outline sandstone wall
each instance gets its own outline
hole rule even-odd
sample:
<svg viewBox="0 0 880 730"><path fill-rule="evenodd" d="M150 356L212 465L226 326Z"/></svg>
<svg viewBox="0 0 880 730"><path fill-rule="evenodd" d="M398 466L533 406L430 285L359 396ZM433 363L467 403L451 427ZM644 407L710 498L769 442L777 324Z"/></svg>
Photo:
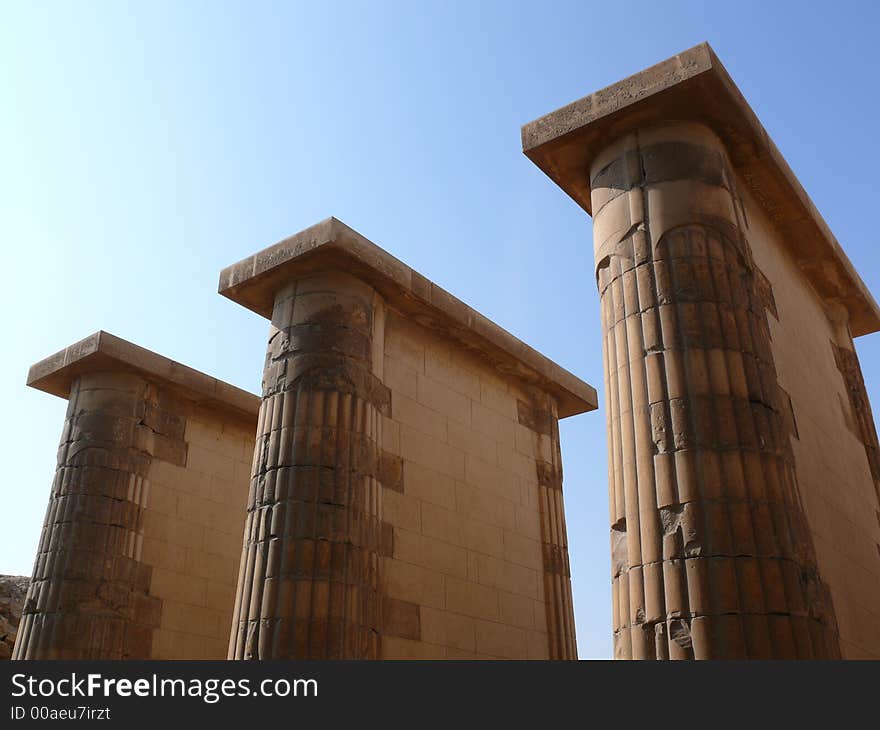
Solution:
<svg viewBox="0 0 880 730"><path fill-rule="evenodd" d="M779 383L790 400L792 425L790 429L799 490L815 547L819 572L830 591L840 638L841 653L844 658L880 658L880 516L877 486L869 458L876 459L876 437L873 420L843 311L823 303L778 239L768 220L741 181L739 188L743 193L747 234L755 262L769 283L768 324Z"/></svg>
<svg viewBox="0 0 880 730"><path fill-rule="evenodd" d="M140 373L100 371L81 374L72 382L66 421L60 444L57 468L14 657L91 659L156 658L218 659L225 657L241 540L250 461L254 442L255 417L197 404L182 390Z"/></svg>
<svg viewBox="0 0 880 730"><path fill-rule="evenodd" d="M205 409L192 409L186 419L183 439L186 445L185 464L154 458L147 476L149 484L144 510L144 538L141 560L153 568L149 592L162 602L159 626L153 633L151 658L160 659L226 659L243 532L250 466L253 456L255 424Z"/></svg>
<svg viewBox="0 0 880 730"><path fill-rule="evenodd" d="M384 381L391 391L391 414L382 423L382 448L401 458L402 478L398 484L383 489L383 520L394 528L392 554L382 558L384 632L382 646L383 658L468 659L525 659L574 658L576 654L561 488L562 479L555 405L545 396L530 391L437 334L389 311L385 324Z"/></svg>
<svg viewBox="0 0 880 730"><path fill-rule="evenodd" d="M576 658L562 494L557 402L547 392L548 383L508 354L502 367L488 355L489 344L472 335L469 347L447 318L404 314L367 282L373 275L354 276L336 262L322 271L312 262L303 276L291 275L274 291L261 405L229 656L238 659L321 658L373 659ZM374 247L370 251L382 266L403 266ZM493 332L507 347L515 344L509 335ZM590 405L577 397L567 413ZM576 389L591 398L590 387L577 381ZM254 267L240 265L249 277Z"/></svg>

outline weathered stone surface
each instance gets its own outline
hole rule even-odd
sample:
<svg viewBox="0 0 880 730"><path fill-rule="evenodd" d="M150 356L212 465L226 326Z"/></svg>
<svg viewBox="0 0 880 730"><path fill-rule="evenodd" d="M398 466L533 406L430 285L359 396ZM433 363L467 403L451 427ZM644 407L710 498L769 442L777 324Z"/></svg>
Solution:
<svg viewBox="0 0 880 730"><path fill-rule="evenodd" d="M619 622L615 630L615 654L620 658L838 657L835 619L827 588L819 577L811 537L799 499L793 458L786 436L787 406L780 392L766 320L770 286L756 268L736 210L736 186L721 145L699 129L682 125L634 134L616 148L614 161L595 164L593 191L608 202L596 215L597 276L605 331L609 430L620 434L620 444L611 447L613 513L622 517L614 533L626 531L627 557L612 578L629 583L625 594L617 590ZM646 350L643 321L662 301L669 327ZM784 637L802 632L810 653L797 654L791 641L771 641L766 617L785 622ZM728 354L753 372L741 396L731 391ZM754 519L761 508L782 509L786 517L766 534L758 531ZM718 337L721 310L736 323L736 335L729 344ZM781 566L791 564L797 578L782 591ZM626 216L618 223L612 203L619 198L626 200ZM670 471L656 472L656 457L671 458ZM732 199L729 206L717 206L719 188ZM685 204L677 199L683 181L689 194ZM679 358L685 367L669 369L670 357Z"/></svg>
<svg viewBox="0 0 880 730"><path fill-rule="evenodd" d="M560 416L565 417L593 409L598 405L595 390L395 258L335 218L329 218L223 270L220 275L219 292L267 318L274 318L275 293L291 281L313 272L335 268L351 273L370 285L388 304L442 336L456 340L460 347L477 353L502 371L510 372L552 394L560 404Z"/></svg>
<svg viewBox="0 0 880 730"><path fill-rule="evenodd" d="M622 658L827 658L880 655L876 613L862 608L880 601L880 564L867 556L880 531L859 513L876 509L877 439L851 336L880 329L876 304L787 166L709 48L704 44L532 123L523 129L524 152L592 215L597 283L601 300L607 403L615 655ZM823 391L843 392L842 411L863 448L863 466L850 469L834 495L825 486L842 453L858 460L846 431L825 424L834 413L814 407ZM821 335L831 338L836 373L824 365L829 356ZM846 565L836 557L842 549L855 564Z"/></svg>
<svg viewBox="0 0 880 730"><path fill-rule="evenodd" d="M246 534L229 656L238 659L303 658L452 658L575 659L576 651L569 563L563 504L558 418L593 408L594 390L510 336L342 224L331 218L226 270L221 276L221 292L271 319Z"/></svg>
<svg viewBox="0 0 880 730"><path fill-rule="evenodd" d="M162 603L150 595L151 567L137 560L137 547L146 496L145 478L150 465L151 454L138 449L136 433L149 399L147 382L135 374L79 377L72 382L66 424L59 449L58 466L13 658L26 659L71 658L149 659L152 630L158 626Z"/></svg>
<svg viewBox="0 0 880 730"><path fill-rule="evenodd" d="M880 330L880 309L791 169L709 45L703 43L529 123L522 128L522 143L525 154L591 215L607 203L604 193L593 191L590 171L599 155L608 149L609 143L622 139L628 134L672 121L696 122L718 135L736 172L780 233L780 242L802 266L806 277L822 296L839 299L848 310L854 337ZM675 171L687 169L687 177L696 180L706 179L699 165L689 158L686 144L672 151L672 166L658 172L647 170L651 184L670 174L685 179ZM623 156L613 167L596 169L603 174L597 180L606 191L614 186L615 177L629 162Z"/></svg>
<svg viewBox="0 0 880 730"><path fill-rule="evenodd" d="M263 395L253 467L247 521L229 653L235 659L316 658L378 658L382 621L382 599L379 583L379 559L382 548L381 475L397 488L400 473L389 467L381 452L380 424L391 398L373 368L373 335L382 329L383 308L375 305L375 292L347 273L332 272L296 280L276 293L263 382ZM413 623L393 618L394 623Z"/></svg>
<svg viewBox="0 0 880 730"><path fill-rule="evenodd" d="M218 407L225 413L240 412L247 420L255 416L260 403L254 395L106 332L100 331L33 365L28 374L27 385L67 399L72 383L81 373L106 371L121 373L130 372L139 373L161 380L168 386L184 394L188 400L210 407Z"/></svg>
<svg viewBox="0 0 880 730"><path fill-rule="evenodd" d="M594 390L332 218L229 270L234 283L223 292L262 312L270 295L272 324L264 368L262 400L102 331L31 367L28 383L70 400L46 522L14 655L23 658L439 658L576 658L568 553L563 511L558 417L595 409Z"/></svg>
<svg viewBox="0 0 880 730"><path fill-rule="evenodd" d="M0 659L7 659L11 658L18 629L21 619L29 582L28 577L18 576L10 576L2 575L0 579Z"/></svg>
<svg viewBox="0 0 880 730"><path fill-rule="evenodd" d="M880 502L880 448L872 411L863 378L857 354L851 347L841 346L831 342L836 365L843 376L850 405L854 418L854 431L864 446L872 477L877 488L878 500Z"/></svg>
<svg viewBox="0 0 880 730"><path fill-rule="evenodd" d="M14 651L16 658L124 659L129 658L220 658L225 655L246 497L245 454L252 455L258 398L251 395L102 331L33 366L28 383L70 400L58 454L58 463L33 574Z"/></svg>

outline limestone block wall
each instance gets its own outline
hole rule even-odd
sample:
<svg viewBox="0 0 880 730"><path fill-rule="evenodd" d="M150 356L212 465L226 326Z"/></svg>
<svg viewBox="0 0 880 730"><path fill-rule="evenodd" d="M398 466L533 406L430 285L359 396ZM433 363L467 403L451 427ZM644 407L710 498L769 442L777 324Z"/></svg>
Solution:
<svg viewBox="0 0 880 730"><path fill-rule="evenodd" d="M253 456L255 423L206 409L190 408L182 438L186 446L186 462L180 463L153 458L147 473L147 489L144 504L141 562L152 567L149 594L162 602L159 623L152 635L151 659L222 659L226 657L241 548L250 467Z"/></svg>
<svg viewBox="0 0 880 730"><path fill-rule="evenodd" d="M415 658L576 658L557 419L595 408L595 391L335 219L328 219L222 271L219 291L271 320L245 533L229 652L234 659L324 658L408 659Z"/></svg>
<svg viewBox="0 0 880 730"><path fill-rule="evenodd" d="M241 542L250 463L253 450L257 398L102 332L32 367L28 384L69 399L58 455L58 461L33 574L14 651L14 658L32 659L223 658L226 653Z"/></svg>
<svg viewBox="0 0 880 730"><path fill-rule="evenodd" d="M880 659L880 505L877 488L878 472L871 466L876 452L876 434L849 328L846 310L824 301L806 279L802 268L787 254L776 233L750 193L743 194L746 228L756 264L768 283L770 341L780 386L784 389L793 424L789 430L799 488L817 557L819 572L827 583L834 608L842 658ZM737 188L749 191L742 182Z"/></svg>
<svg viewBox="0 0 880 730"><path fill-rule="evenodd" d="M392 554L381 559L386 604L382 654L384 658L515 659L576 658L568 559L561 494L561 471L556 413L552 401L505 377L475 357L394 312L386 319L384 377L391 392L391 415L383 420L383 448L402 459L402 481L383 490L384 518L393 528Z"/></svg>
<svg viewBox="0 0 880 730"><path fill-rule="evenodd" d="M386 307L368 285L340 271L300 278L276 295L264 380L264 397L253 464L246 533L230 647L230 658L306 657L321 658L576 658L569 569L561 491L561 469L555 400L508 377L443 336Z"/></svg>

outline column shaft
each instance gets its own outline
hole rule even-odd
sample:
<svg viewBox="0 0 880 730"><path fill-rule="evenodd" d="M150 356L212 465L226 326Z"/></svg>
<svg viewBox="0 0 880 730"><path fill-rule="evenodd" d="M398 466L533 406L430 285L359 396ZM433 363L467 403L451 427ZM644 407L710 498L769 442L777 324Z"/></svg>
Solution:
<svg viewBox="0 0 880 730"><path fill-rule="evenodd" d="M137 431L148 404L148 384L135 375L105 373L82 375L72 386L52 490L13 656L17 659L149 659L153 628L158 624L161 607L159 600L148 595L152 569L139 561L146 474L151 456L137 446Z"/></svg>
<svg viewBox="0 0 880 730"><path fill-rule="evenodd" d="M798 493L783 397L776 376L760 272L753 261L733 175L721 142L703 126L678 124L635 133L617 141L596 158L591 171L597 277L601 301L608 419L615 656L622 658L822 658L838 656L835 622L827 591L817 575L815 556Z"/></svg>
<svg viewBox="0 0 880 730"><path fill-rule="evenodd" d="M384 310L374 290L345 273L328 273L298 280L277 293L267 354L245 534L229 653L235 659L303 658L378 658L380 630L379 556L383 545L379 473L381 413L389 414L390 395L376 374L381 374Z"/></svg>
<svg viewBox="0 0 880 730"><path fill-rule="evenodd" d="M543 576L548 628L549 659L570 660L577 659L570 567L562 490L563 475L556 403L550 398L536 393L532 396L541 406L535 410L546 414L546 418L542 419L543 430L551 440L551 461L537 463L539 502L544 571Z"/></svg>

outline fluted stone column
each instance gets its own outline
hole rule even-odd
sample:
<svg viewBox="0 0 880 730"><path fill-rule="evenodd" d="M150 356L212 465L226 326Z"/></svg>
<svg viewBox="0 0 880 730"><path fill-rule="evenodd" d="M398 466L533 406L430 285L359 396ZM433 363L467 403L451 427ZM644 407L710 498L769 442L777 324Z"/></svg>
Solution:
<svg viewBox="0 0 880 730"><path fill-rule="evenodd" d="M373 289L349 274L332 271L300 278L276 291L263 382L263 391L238 588L228 656L237 659L306 658L378 658L380 629L379 556L389 537L381 526L380 443L381 413L389 414L390 395L381 381L384 314L383 303Z"/></svg>
<svg viewBox="0 0 880 730"><path fill-rule="evenodd" d="M643 129L616 140L594 159L590 170L597 283L601 300L608 419L615 656L622 658L826 658L838 656L834 617L825 586L819 581L812 544L798 494L788 429L788 403L777 383L767 320L767 291L752 258L734 178L722 143L704 126L682 123Z"/></svg>
<svg viewBox="0 0 880 730"><path fill-rule="evenodd" d="M158 623L161 607L159 600L148 595L152 569L139 561L141 525L145 495L145 479L151 455L139 445L139 427L149 403L148 383L136 375L97 372L83 375L72 383L65 425L58 453L58 463L36 560L13 656L17 659L101 659L150 658L152 631Z"/></svg>
<svg viewBox="0 0 880 730"><path fill-rule="evenodd" d="M538 461L536 465L538 484L538 506L542 544L544 596L547 607L547 627L550 659L577 660L577 654L571 584L571 577L563 499L563 474L558 422L558 408L554 399L535 390L531 394L531 404L518 403L518 421L535 432L546 435L550 440L550 461Z"/></svg>

